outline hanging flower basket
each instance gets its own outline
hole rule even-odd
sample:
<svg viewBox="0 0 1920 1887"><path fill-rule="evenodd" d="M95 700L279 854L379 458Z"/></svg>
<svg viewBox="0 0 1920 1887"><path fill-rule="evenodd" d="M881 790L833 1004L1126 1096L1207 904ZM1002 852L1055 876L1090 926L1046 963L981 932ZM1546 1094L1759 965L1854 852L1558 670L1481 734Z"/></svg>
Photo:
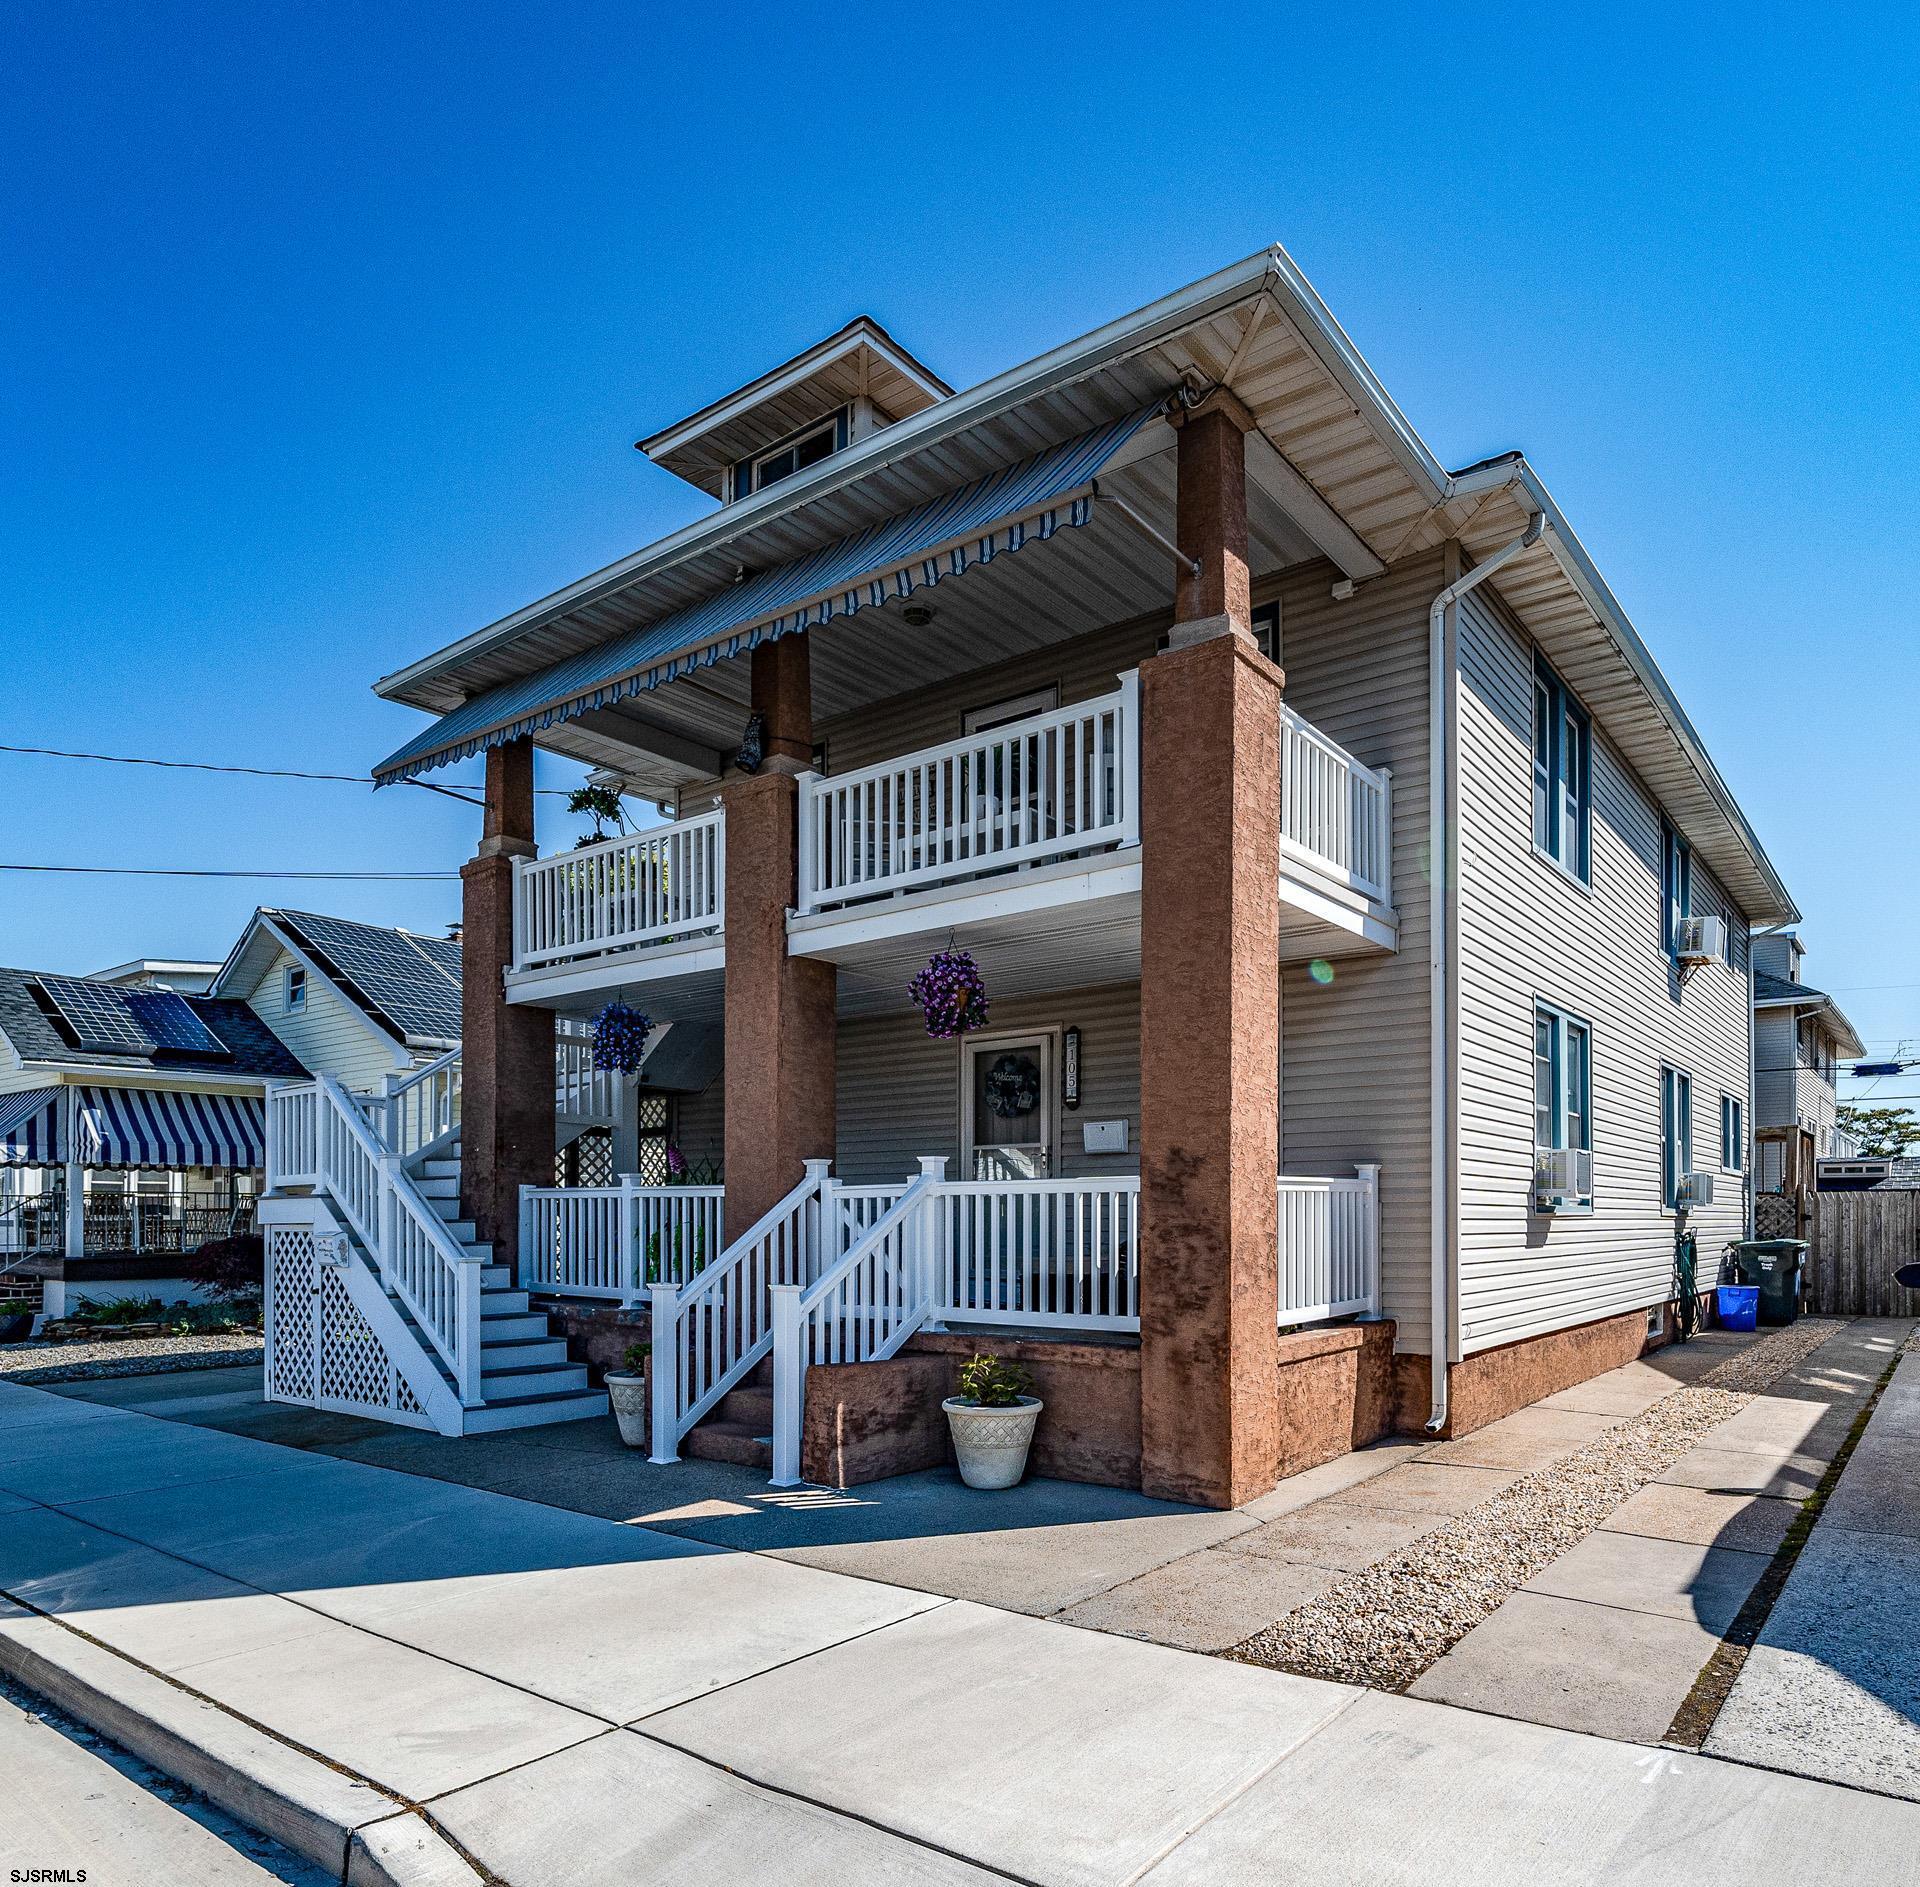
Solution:
<svg viewBox="0 0 1920 1887"><path fill-rule="evenodd" d="M987 1020L988 1000L985 983L969 951L938 951L910 984L910 995L923 1008L928 1036L948 1040L983 1027Z"/></svg>
<svg viewBox="0 0 1920 1887"><path fill-rule="evenodd" d="M605 1005L594 1021L590 1056L595 1068L631 1075L639 1068L652 1027L650 1018L618 1000Z"/></svg>

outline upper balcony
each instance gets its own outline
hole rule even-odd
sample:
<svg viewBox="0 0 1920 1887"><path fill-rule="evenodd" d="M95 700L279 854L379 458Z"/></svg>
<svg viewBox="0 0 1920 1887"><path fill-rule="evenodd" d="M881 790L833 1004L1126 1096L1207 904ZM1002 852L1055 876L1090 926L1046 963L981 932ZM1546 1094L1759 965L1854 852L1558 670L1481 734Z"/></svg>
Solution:
<svg viewBox="0 0 1920 1887"><path fill-rule="evenodd" d="M1112 692L842 774L800 777L798 893L789 921L790 949L851 966L853 988L890 989L899 961L924 952L927 935L955 933L970 946L1006 945L1018 959L1015 979L1036 988L1065 981L1124 980L1138 973L1140 757L1138 671L1128 671ZM511 990L519 999L563 1003L631 983L672 983L675 1005L691 1015L715 1004L724 956L724 812L517 865ZM1363 763L1283 705L1280 752L1282 959L1297 960L1397 947L1391 896L1391 774Z"/></svg>

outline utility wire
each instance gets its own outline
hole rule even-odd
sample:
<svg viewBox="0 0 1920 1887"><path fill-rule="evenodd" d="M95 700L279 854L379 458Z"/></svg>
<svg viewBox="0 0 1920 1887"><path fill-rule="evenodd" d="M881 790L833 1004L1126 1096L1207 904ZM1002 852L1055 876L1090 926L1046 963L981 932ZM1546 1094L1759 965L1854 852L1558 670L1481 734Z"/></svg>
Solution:
<svg viewBox="0 0 1920 1887"><path fill-rule="evenodd" d="M120 756L80 750L64 750L45 747L0 743L0 752L34 756L226 774L353 784L368 787L373 784L370 776L131 756ZM432 783L410 779L400 784L428 787L432 791L446 786L470 791L484 790L479 783L454 782ZM535 789L543 796L568 797L567 789Z"/></svg>
<svg viewBox="0 0 1920 1887"><path fill-rule="evenodd" d="M315 880L376 882L397 881L444 881L458 879L458 872L395 872L256 870L189 868L111 867L80 865L0 863L0 872L193 878Z"/></svg>

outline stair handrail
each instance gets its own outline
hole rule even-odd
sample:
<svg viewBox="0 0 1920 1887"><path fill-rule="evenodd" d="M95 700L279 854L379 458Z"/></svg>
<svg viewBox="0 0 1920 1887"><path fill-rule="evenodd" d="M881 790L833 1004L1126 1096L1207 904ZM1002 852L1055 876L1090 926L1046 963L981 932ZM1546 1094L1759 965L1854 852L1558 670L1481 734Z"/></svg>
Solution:
<svg viewBox="0 0 1920 1887"><path fill-rule="evenodd" d="M799 1483L805 1376L818 1338L834 1362L886 1361L930 1317L934 1300L934 1242L930 1212L946 1181L946 1157L921 1157L918 1174L897 1199L837 1260L825 1266L811 1283L776 1283L771 1287L774 1418L772 1485L785 1488ZM891 1289L861 1293L860 1286L883 1271ZM893 1263L887 1264L888 1245L895 1245Z"/></svg>
<svg viewBox="0 0 1920 1887"><path fill-rule="evenodd" d="M456 1045L437 1058L405 1074L384 1076L380 1098L382 1113L382 1135L388 1150L412 1162L429 1156L451 1142L459 1132L463 1066L461 1046Z"/></svg>
<svg viewBox="0 0 1920 1887"><path fill-rule="evenodd" d="M661 1282L651 1286L651 1461L661 1465L679 1460L679 1440L759 1363L771 1347L770 1294L776 1270L798 1273L791 1281L801 1282L820 1265L823 1192L831 1188L829 1160L808 1160L802 1180L685 1286Z"/></svg>
<svg viewBox="0 0 1920 1887"><path fill-rule="evenodd" d="M381 1285L410 1312L419 1330L447 1364L464 1407L481 1404L481 1268L485 1259L459 1244L406 1169L401 1156L387 1148L354 1101L332 1076L316 1077L320 1118L316 1137L316 1182L340 1210L371 1258Z"/></svg>

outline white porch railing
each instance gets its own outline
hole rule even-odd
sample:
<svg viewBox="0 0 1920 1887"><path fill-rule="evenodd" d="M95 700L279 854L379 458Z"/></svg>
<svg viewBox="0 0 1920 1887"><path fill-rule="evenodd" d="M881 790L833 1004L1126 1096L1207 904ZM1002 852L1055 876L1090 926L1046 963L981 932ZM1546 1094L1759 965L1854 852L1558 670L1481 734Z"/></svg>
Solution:
<svg viewBox="0 0 1920 1887"><path fill-rule="evenodd" d="M803 914L858 898L928 886L1010 866L1036 863L1138 838L1138 674L1130 670L1114 694L1037 715L842 775L801 775L798 909Z"/></svg>
<svg viewBox="0 0 1920 1887"><path fill-rule="evenodd" d="M1391 773L1367 768L1283 703L1281 713L1281 849L1382 903L1391 903Z"/></svg>
<svg viewBox="0 0 1920 1887"><path fill-rule="evenodd" d="M1362 1164L1353 1179L1280 1176L1278 1183L1279 1231L1278 1321L1285 1326L1345 1315L1379 1314L1379 1165Z"/></svg>
<svg viewBox="0 0 1920 1887"><path fill-rule="evenodd" d="M411 1161L450 1143L459 1130L462 1087L462 1051L457 1047L405 1076L386 1076L379 1104L383 1111L382 1133L388 1149Z"/></svg>
<svg viewBox="0 0 1920 1887"><path fill-rule="evenodd" d="M357 1102L329 1076L308 1083L282 1085L269 1093L267 1178L270 1191L301 1184L325 1193L357 1237L382 1285L406 1308L429 1344L447 1366L463 1406L480 1403L480 1258L457 1243L431 1204L419 1192L398 1154L387 1149Z"/></svg>
<svg viewBox="0 0 1920 1887"><path fill-rule="evenodd" d="M544 858L516 861L514 871L514 969L528 969L568 959L719 930L724 918L724 814L719 809L697 817Z"/></svg>
<svg viewBox="0 0 1920 1887"><path fill-rule="evenodd" d="M652 1286L651 1459L658 1464L677 1460L680 1438L757 1365L771 1347L771 1291L776 1284L806 1284L819 1271L821 1260L820 1192L830 1167L827 1161L808 1161L803 1181L683 1288L667 1281Z"/></svg>
<svg viewBox="0 0 1920 1887"><path fill-rule="evenodd" d="M967 1180L943 1183L937 1190L932 1219L935 1314L938 1319L1066 1329L1130 1331L1139 1329L1139 1177L1108 1178L1015 1181Z"/></svg>
<svg viewBox="0 0 1920 1887"><path fill-rule="evenodd" d="M521 1188L518 1283L521 1290L640 1303L656 1282L684 1287L720 1255L724 1189L719 1186L645 1187L631 1174L612 1188Z"/></svg>
<svg viewBox="0 0 1920 1887"><path fill-rule="evenodd" d="M556 1018L556 1115L567 1119L609 1123L619 1120L623 1077L617 1070L596 1068L592 1058L592 1025L570 1018Z"/></svg>

